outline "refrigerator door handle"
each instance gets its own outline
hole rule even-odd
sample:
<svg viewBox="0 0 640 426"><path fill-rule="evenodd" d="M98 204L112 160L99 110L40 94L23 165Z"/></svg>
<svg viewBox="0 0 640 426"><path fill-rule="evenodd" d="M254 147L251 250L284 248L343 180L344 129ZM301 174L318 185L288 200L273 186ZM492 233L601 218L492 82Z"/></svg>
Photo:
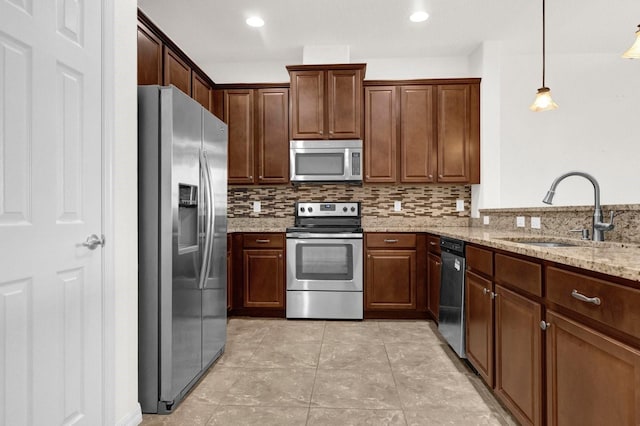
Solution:
<svg viewBox="0 0 640 426"><path fill-rule="evenodd" d="M210 217L211 213L211 207L210 186L208 181L209 177L207 173L207 165L204 153L201 153L200 158L200 165L202 173L204 176L204 192L205 214L205 239L201 263L198 287L200 289L204 288L204 284L207 278L208 272L208 260L210 256L211 236L211 221Z"/></svg>
<svg viewBox="0 0 640 426"><path fill-rule="evenodd" d="M208 159L205 151L203 151L204 165L205 169L206 185L207 186L206 190L209 195L209 201L207 204L209 230L208 234L209 240L209 248L206 259L206 268L205 277L203 281L203 289L209 275L211 266L211 259L213 252L215 225L215 214L214 210L215 206L215 195L213 189L212 181Z"/></svg>

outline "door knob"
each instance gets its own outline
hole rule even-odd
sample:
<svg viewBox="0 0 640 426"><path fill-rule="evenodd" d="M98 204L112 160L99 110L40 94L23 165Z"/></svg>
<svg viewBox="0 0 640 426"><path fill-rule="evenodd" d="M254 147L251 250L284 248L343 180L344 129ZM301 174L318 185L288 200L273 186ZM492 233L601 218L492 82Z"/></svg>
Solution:
<svg viewBox="0 0 640 426"><path fill-rule="evenodd" d="M91 250L93 250L99 246L104 246L105 242L104 234L103 236L99 237L95 234L93 234L88 237L87 237L86 241L82 243L82 246L89 248Z"/></svg>

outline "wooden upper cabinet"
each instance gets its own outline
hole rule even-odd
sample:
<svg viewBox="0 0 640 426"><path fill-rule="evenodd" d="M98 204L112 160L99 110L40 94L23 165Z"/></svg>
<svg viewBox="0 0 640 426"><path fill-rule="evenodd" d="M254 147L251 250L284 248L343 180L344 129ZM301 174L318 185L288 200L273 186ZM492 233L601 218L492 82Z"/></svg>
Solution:
<svg viewBox="0 0 640 426"><path fill-rule="evenodd" d="M202 77L194 71L192 74L192 98L199 102L204 108L210 111L212 110L212 98L211 94L212 88L208 82Z"/></svg>
<svg viewBox="0 0 640 426"><path fill-rule="evenodd" d="M435 182L434 176L436 165L436 156L434 127L434 87L427 85L417 85L415 86L402 86L400 95L401 101L400 146L400 181L404 183L420 183Z"/></svg>
<svg viewBox="0 0 640 426"><path fill-rule="evenodd" d="M316 70L314 71L293 71L290 73L291 83L291 91L292 123L291 135L292 139L325 139L324 114L324 84L325 72Z"/></svg>
<svg viewBox="0 0 640 426"><path fill-rule="evenodd" d="M239 89L237 90L226 90L224 94L224 120L228 127L228 136L229 140L228 153L228 184L250 184L254 182L254 175L253 177L254 166L254 92L252 89Z"/></svg>
<svg viewBox="0 0 640 426"><path fill-rule="evenodd" d="M438 182L447 183L479 183L479 85L463 84L461 85L441 85L437 87L437 158Z"/></svg>
<svg viewBox="0 0 640 426"><path fill-rule="evenodd" d="M347 70L331 70L327 71L328 112L328 125L329 139L359 139L361 135L362 109L362 74L360 69L349 69Z"/></svg>
<svg viewBox="0 0 640 426"><path fill-rule="evenodd" d="M397 122L396 87L392 86L365 87L365 135L364 139L365 163L365 182L372 183L395 183L397 179Z"/></svg>
<svg viewBox="0 0 640 426"><path fill-rule="evenodd" d="M344 65L309 65L287 66L290 76L291 100L291 139L359 139L362 135L362 93L365 64L346 64Z"/></svg>
<svg viewBox="0 0 640 426"><path fill-rule="evenodd" d="M192 92L191 87L191 67L177 54L166 46L164 48L164 74L163 85L173 85L191 97Z"/></svg>
<svg viewBox="0 0 640 426"><path fill-rule="evenodd" d="M258 183L270 184L277 183L287 183L289 179L289 153L288 124L289 110L288 106L289 100L289 90L284 88L257 90L257 115L258 119L256 147L257 153Z"/></svg>
<svg viewBox="0 0 640 426"><path fill-rule="evenodd" d="M138 85L161 85L163 81L163 45L161 41L146 25L139 23L137 34L137 65Z"/></svg>

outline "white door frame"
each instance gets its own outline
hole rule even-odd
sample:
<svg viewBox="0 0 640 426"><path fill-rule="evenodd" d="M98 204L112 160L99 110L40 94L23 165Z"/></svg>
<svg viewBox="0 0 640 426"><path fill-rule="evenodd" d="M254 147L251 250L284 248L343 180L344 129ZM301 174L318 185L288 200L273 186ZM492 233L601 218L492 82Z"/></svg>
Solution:
<svg viewBox="0 0 640 426"><path fill-rule="evenodd" d="M115 233L114 214L114 178L115 106L115 18L114 1L102 1L102 157L102 203L103 233L106 237L106 242L102 251L103 260L102 264L103 302L102 322L103 332L102 376L103 390L103 425L115 425L117 420L115 416L115 378L116 374L115 357L115 323L115 248L113 243Z"/></svg>

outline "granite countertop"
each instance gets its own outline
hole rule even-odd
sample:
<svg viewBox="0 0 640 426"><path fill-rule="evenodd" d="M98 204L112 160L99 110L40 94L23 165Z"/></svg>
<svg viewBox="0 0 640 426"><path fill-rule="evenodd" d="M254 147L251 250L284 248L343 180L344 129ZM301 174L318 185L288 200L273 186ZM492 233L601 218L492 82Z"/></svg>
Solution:
<svg viewBox="0 0 640 426"><path fill-rule="evenodd" d="M427 227L422 231L459 239L472 243L532 257L547 260L588 270L602 273L635 281L640 281L640 247L636 244L630 244L610 242L596 242L556 237L547 235L533 235L520 232L513 232L493 230L477 227ZM536 240L565 242L575 244L575 246L567 247L543 247L519 243L526 240Z"/></svg>
<svg viewBox="0 0 640 426"><path fill-rule="evenodd" d="M640 282L640 245L611 242L595 242L564 238L551 235L534 234L514 231L502 231L488 228L464 226L465 220L447 220L417 218L411 219L363 220L364 232L425 232L459 239L472 243L540 259L546 260ZM271 218L267 219L245 218L229 218L228 232L282 232L293 223L292 218ZM536 240L568 242L576 245L571 247L542 247L518 243L518 240Z"/></svg>

